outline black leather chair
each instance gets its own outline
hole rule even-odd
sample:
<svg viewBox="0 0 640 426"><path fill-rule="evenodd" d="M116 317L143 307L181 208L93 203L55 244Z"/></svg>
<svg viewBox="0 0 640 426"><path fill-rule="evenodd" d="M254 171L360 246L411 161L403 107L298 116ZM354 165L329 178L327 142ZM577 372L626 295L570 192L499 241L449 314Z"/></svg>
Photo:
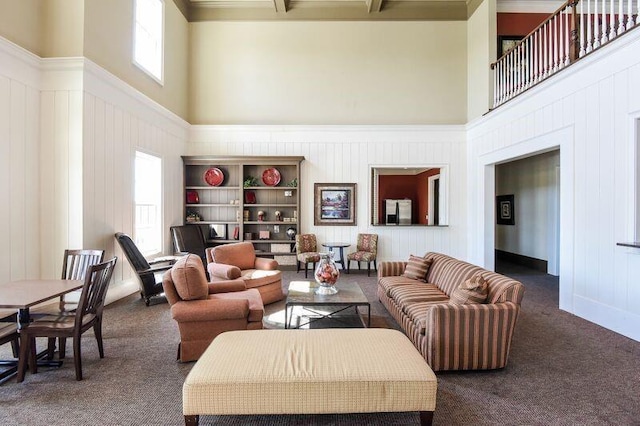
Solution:
<svg viewBox="0 0 640 426"><path fill-rule="evenodd" d="M140 287L140 294L146 305L149 306L151 297L163 294L162 279L163 273L172 267L173 261L164 259L149 262L141 253L129 235L119 232L115 236L126 257L138 276Z"/></svg>
<svg viewBox="0 0 640 426"><path fill-rule="evenodd" d="M206 271L207 262L206 257L206 242L201 227L197 225L185 225L181 226L174 226L170 227L171 236L173 241L174 249L176 253L191 253L199 256L202 260Z"/></svg>

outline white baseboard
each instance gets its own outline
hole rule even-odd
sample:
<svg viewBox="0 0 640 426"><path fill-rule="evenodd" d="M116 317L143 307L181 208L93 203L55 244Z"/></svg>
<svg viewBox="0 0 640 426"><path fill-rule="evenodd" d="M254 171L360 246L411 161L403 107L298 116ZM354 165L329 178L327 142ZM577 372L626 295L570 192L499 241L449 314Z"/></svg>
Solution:
<svg viewBox="0 0 640 426"><path fill-rule="evenodd" d="M581 296L574 296L574 307L575 311L572 313L584 319L594 323L637 341L640 341L640 328L637 327L640 322L640 315L633 314L629 311L624 311Z"/></svg>

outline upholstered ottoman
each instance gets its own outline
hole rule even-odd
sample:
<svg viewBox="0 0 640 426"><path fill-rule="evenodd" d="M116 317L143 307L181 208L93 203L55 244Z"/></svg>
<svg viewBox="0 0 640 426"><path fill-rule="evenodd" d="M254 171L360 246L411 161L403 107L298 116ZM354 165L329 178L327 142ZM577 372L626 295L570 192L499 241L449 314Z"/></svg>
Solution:
<svg viewBox="0 0 640 426"><path fill-rule="evenodd" d="M435 375L407 337L397 330L383 329L320 329L316 330L263 330L231 331L220 334L211 344L190 371L183 386L183 411L186 425L198 425L199 415L304 414L394 412L419 411L422 426L431 423L436 404L437 381Z"/></svg>

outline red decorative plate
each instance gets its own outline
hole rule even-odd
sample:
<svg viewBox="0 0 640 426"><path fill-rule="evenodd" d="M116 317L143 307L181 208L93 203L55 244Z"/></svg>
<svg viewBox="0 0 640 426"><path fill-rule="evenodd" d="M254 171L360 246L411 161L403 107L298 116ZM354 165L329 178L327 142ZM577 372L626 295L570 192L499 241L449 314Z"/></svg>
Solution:
<svg viewBox="0 0 640 426"><path fill-rule="evenodd" d="M279 184L281 179L281 176L279 172L276 168L268 168L263 172L262 176L262 180L265 185L270 186L275 186Z"/></svg>
<svg viewBox="0 0 640 426"><path fill-rule="evenodd" d="M222 184L224 180L224 173L219 168L215 168L211 167L205 172L203 177L206 183L212 186L218 186Z"/></svg>
<svg viewBox="0 0 640 426"><path fill-rule="evenodd" d="M189 190L187 191L186 192L186 198L187 204L198 204L199 202L199 195L197 191L193 190Z"/></svg>

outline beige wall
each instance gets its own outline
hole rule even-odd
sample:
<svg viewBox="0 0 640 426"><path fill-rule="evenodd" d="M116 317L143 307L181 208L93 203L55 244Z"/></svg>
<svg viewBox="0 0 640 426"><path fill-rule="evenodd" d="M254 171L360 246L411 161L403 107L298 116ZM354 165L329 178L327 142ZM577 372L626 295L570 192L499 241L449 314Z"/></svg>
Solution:
<svg viewBox="0 0 640 426"><path fill-rule="evenodd" d="M42 48L42 52L40 56L47 57L78 57L83 55L84 23L84 0L46 0L41 2L42 6L42 23L43 27Z"/></svg>
<svg viewBox="0 0 640 426"><path fill-rule="evenodd" d="M41 35L43 31L43 27L41 19L41 0L0 0L0 36L1 36L37 55L41 55L42 51L41 42Z"/></svg>
<svg viewBox="0 0 640 426"><path fill-rule="evenodd" d="M190 122L197 124L457 124L466 123L466 42L466 21L457 22L200 22L191 24Z"/></svg>
<svg viewBox="0 0 640 426"><path fill-rule="evenodd" d="M493 74L488 65L496 59L496 0L484 0L467 22L468 72L467 77L468 81L467 104L467 121L471 121L487 112L492 104L492 82Z"/></svg>
<svg viewBox="0 0 640 426"><path fill-rule="evenodd" d="M84 56L101 66L152 99L181 117L187 118L188 100L188 59L189 25L172 0L165 0L165 48L164 83L163 87L132 63L133 2L129 0L85 0L84 42Z"/></svg>

